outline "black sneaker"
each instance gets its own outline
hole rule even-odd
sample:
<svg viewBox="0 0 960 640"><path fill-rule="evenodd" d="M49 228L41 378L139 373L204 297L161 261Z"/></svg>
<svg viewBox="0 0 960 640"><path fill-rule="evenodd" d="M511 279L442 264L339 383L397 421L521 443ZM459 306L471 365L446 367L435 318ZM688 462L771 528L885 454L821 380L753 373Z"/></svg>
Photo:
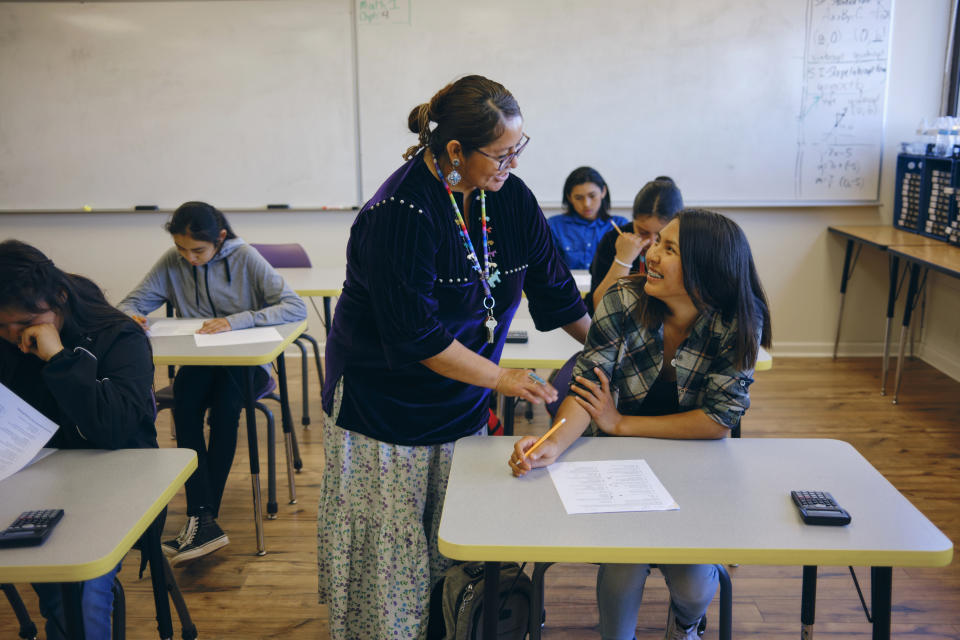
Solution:
<svg viewBox="0 0 960 640"><path fill-rule="evenodd" d="M171 566L206 555L229 544L229 540L227 536L212 517L204 515L198 518L191 517L185 528L185 535L180 543L176 554L169 558ZM198 524L194 527L190 526L193 520L197 520Z"/></svg>
<svg viewBox="0 0 960 640"><path fill-rule="evenodd" d="M188 516L187 521L178 534L176 538L163 542L161 548L165 556L172 557L178 553L181 545L185 539L193 536L199 524L199 518L195 516Z"/></svg>

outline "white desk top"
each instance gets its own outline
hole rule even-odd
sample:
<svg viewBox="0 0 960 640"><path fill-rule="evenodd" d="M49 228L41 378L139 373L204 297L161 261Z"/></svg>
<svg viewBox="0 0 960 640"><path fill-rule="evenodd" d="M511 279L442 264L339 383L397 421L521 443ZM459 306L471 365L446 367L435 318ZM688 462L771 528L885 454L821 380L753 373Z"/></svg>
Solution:
<svg viewBox="0 0 960 640"><path fill-rule="evenodd" d="M461 560L583 562L729 563L784 565L942 566L952 562L952 543L849 444L838 440L759 438L689 441L599 437L580 439L560 460L645 459L681 508L677 511L567 515L546 469L538 469L519 479L512 476L507 465L515 437L467 437L457 442L439 532L439 549L446 556ZM804 525L790 497L791 489L829 491L853 518L845 528Z"/></svg>
<svg viewBox="0 0 960 640"><path fill-rule="evenodd" d="M340 295L345 278L346 266L337 267L281 268L277 270L287 283L298 295L306 297L335 297Z"/></svg>
<svg viewBox="0 0 960 640"><path fill-rule="evenodd" d="M251 366L270 363L306 329L307 321L303 321L275 326L283 339L278 342L268 342L226 346L222 347L197 347L193 335L150 337L150 341L153 351L154 364L160 366L172 365ZM175 322L175 319L165 319L164 322Z"/></svg>
<svg viewBox="0 0 960 640"><path fill-rule="evenodd" d="M161 449L87 450L61 450L0 482L0 526L7 527L22 511L62 507L66 513L41 546L0 549L0 582L24 582L81 581L101 576L118 563L197 467L196 454L191 449Z"/></svg>

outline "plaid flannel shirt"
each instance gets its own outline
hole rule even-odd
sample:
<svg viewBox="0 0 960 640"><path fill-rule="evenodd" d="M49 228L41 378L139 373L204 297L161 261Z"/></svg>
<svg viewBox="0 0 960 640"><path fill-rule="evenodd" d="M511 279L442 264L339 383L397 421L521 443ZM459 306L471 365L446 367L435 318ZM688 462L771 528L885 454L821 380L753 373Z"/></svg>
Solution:
<svg viewBox="0 0 960 640"><path fill-rule="evenodd" d="M573 373L598 383L593 367L598 366L608 378L620 412L625 415L635 415L658 376L663 364L663 327L649 328L640 324L638 308L646 295L643 291L644 278L621 279L605 293L597 310L583 351L577 361ZM753 369L740 370L735 362L736 321L725 323L719 313L701 314L694 324L687 339L678 347L673 362L676 369L679 409L684 411L700 408L716 422L729 428L735 427L750 404L748 388L753 381Z"/></svg>

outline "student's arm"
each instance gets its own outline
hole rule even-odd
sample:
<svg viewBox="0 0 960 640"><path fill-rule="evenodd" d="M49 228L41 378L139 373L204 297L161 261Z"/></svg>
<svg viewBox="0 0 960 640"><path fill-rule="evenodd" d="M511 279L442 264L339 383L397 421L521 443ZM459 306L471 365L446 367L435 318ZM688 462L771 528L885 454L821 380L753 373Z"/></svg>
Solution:
<svg viewBox="0 0 960 640"><path fill-rule="evenodd" d="M257 291L264 304L260 309L248 310L228 315L226 319L230 329L244 329L256 326L268 326L300 321L306 319L307 311L305 303L289 286L275 269L252 247L245 245L242 249L246 263L245 277L247 281L245 285L250 286Z"/></svg>
<svg viewBox="0 0 960 640"><path fill-rule="evenodd" d="M553 463L584 431L590 423L590 416L587 412L577 405L572 396L568 396L561 404L555 417L554 424L564 418L564 424L536 449L527 456L526 452L539 439L534 436L526 436L515 442L514 449L509 461L509 465L514 475L520 477L534 468L546 467Z"/></svg>
<svg viewBox="0 0 960 640"><path fill-rule="evenodd" d="M712 418L704 410L696 409L664 416L628 416L620 414L617 410L611 394L608 379L601 369L597 368L593 371L599 379L599 384L579 375L575 379L576 384L571 387L571 396L577 403L596 423L601 430L612 436L628 436L679 439L718 439L726 437L730 430L726 425L719 423Z"/></svg>
<svg viewBox="0 0 960 640"><path fill-rule="evenodd" d="M42 377L64 414L69 417L71 424L61 425L62 436L70 443L91 448L115 449L132 446L135 436L134 430L146 421L152 422L152 406L151 393L154 369L148 339L142 331L132 328L120 332L116 339L98 356L82 346L63 350L49 360L42 370Z"/></svg>
<svg viewBox="0 0 960 640"><path fill-rule="evenodd" d="M625 233L616 237L611 252L609 244L605 249L602 263L599 250L596 257L596 272L604 274L601 280L592 293L594 306L597 307L606 291L620 278L630 275L634 263L640 255L645 247L650 244L650 240L644 240L638 235L631 233ZM604 273L602 267L604 263L609 265ZM625 266L616 260L631 266Z"/></svg>
<svg viewBox="0 0 960 640"><path fill-rule="evenodd" d="M128 315L143 317L162 306L168 299L168 282L173 265L172 260L177 259L176 250L168 250L152 267L137 286L116 307Z"/></svg>

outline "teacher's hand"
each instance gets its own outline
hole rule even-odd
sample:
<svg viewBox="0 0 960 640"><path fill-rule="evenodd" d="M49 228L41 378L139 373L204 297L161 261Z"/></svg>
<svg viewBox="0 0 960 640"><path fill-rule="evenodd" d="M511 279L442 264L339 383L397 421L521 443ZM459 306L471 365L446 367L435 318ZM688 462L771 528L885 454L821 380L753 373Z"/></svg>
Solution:
<svg viewBox="0 0 960 640"><path fill-rule="evenodd" d="M522 398L536 404L541 404L555 401L559 397L556 389L548 383L539 381L530 375L531 371L527 369L509 369L501 368L494 390L506 396Z"/></svg>
<svg viewBox="0 0 960 640"><path fill-rule="evenodd" d="M205 321L197 333L204 334L211 334L229 331L231 330L231 326L226 318L214 318Z"/></svg>
<svg viewBox="0 0 960 640"><path fill-rule="evenodd" d="M573 399L588 412L593 420L601 430L610 435L618 435L617 429L622 416L617 410L610 389L607 377L599 367L595 367L594 370L598 377L600 384L595 383L580 375L575 378L575 384L571 386L571 391L576 394Z"/></svg>
<svg viewBox="0 0 960 640"><path fill-rule="evenodd" d="M20 333L18 346L23 353L31 353L45 361L49 360L64 348L58 330L53 324L46 323L28 326Z"/></svg>

